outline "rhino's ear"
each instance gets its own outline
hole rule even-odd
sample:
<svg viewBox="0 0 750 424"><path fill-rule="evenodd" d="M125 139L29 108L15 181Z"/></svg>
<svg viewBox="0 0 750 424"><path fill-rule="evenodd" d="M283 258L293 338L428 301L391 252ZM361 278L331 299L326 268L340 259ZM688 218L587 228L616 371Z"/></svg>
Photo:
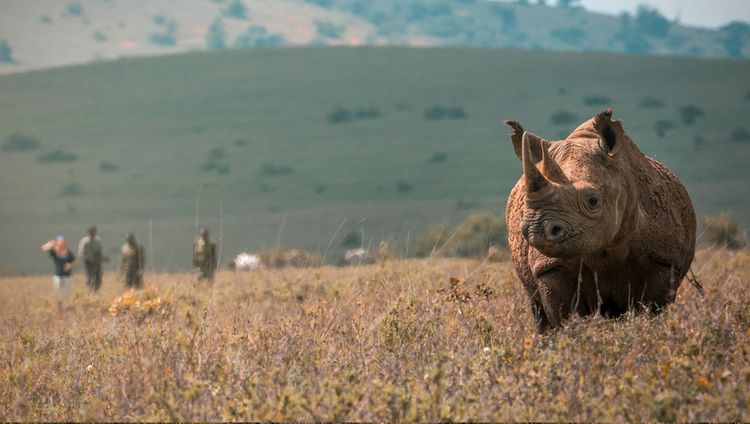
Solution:
<svg viewBox="0 0 750 424"><path fill-rule="evenodd" d="M530 144L530 148L532 153L532 159L534 163L539 162L542 158L542 144L546 144L549 148L550 142L532 133L526 132L519 123L515 121L504 121L504 123L512 127L513 131L510 135L514 150L519 159L522 160L523 156L522 140L525 133L527 136L527 140Z"/></svg>
<svg viewBox="0 0 750 424"><path fill-rule="evenodd" d="M625 142L625 134L620 121L612 120L613 110L609 108L598 113L594 118L594 127L601 136L600 143L600 147L611 157L616 155Z"/></svg>
<svg viewBox="0 0 750 424"><path fill-rule="evenodd" d="M516 121L507 120L503 122L509 126L514 130L510 135L511 141L515 152L519 159L523 158L522 157L522 138L524 131L523 127Z"/></svg>

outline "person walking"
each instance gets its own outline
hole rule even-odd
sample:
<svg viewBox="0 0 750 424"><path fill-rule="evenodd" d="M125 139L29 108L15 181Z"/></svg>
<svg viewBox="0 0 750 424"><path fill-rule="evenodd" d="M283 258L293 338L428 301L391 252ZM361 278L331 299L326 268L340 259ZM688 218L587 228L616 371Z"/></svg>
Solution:
<svg viewBox="0 0 750 424"><path fill-rule="evenodd" d="M103 255L101 244L97 234L97 227L94 224L87 229L88 234L81 239L78 246L78 257L83 260L85 266L86 280L86 284L92 292L96 292L100 289L102 282L102 263L108 261L109 258Z"/></svg>
<svg viewBox="0 0 750 424"><path fill-rule="evenodd" d="M207 229L202 229L200 235L193 244L193 266L194 270L198 275L198 280L204 279L211 283L213 283L215 271L217 267L216 244L210 241L209 237L209 233Z"/></svg>
<svg viewBox="0 0 750 424"><path fill-rule="evenodd" d="M131 233L127 235L126 241L121 248L121 253L120 274L127 287L139 290L143 287L143 279L145 254L143 247L138 245L136 242L134 234Z"/></svg>
<svg viewBox="0 0 750 424"><path fill-rule="evenodd" d="M76 257L70 250L62 235L58 235L55 239L50 240L41 246L42 251L49 254L53 261L54 265L53 285L58 303L58 308L62 308L62 300L70 297L72 290L72 271L76 261Z"/></svg>

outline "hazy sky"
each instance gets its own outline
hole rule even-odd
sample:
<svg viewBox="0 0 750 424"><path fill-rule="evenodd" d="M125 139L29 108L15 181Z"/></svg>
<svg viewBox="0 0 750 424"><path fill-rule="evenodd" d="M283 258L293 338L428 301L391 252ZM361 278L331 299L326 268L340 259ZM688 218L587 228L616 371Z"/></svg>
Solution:
<svg viewBox="0 0 750 424"><path fill-rule="evenodd" d="M586 9L612 14L617 14L624 10L634 12L640 4L647 4L658 9L665 16L670 19L678 17L681 23L695 26L716 27L723 25L733 20L741 20L750 23L750 0L615 0L579 0ZM548 5L556 2L547 0Z"/></svg>

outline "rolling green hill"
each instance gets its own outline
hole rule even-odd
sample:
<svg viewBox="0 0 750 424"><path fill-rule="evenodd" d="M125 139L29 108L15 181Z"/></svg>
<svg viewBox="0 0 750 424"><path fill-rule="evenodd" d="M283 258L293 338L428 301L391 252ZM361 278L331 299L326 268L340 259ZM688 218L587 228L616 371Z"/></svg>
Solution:
<svg viewBox="0 0 750 424"><path fill-rule="evenodd" d="M339 253L341 239L349 230L364 231L366 243L388 240L404 251L431 226L445 220L456 222L474 210L502 213L507 194L520 174L520 164L512 151L502 119L517 119L532 131L549 138L561 137L602 108L610 105L643 151L673 168L687 186L699 213L732 210L743 226L750 222L749 176L750 142L750 63L743 61L500 50L366 48L303 48L230 51L122 61L0 77L0 259L0 268L30 272L46 271L50 266L37 247L59 231L75 242L89 223L98 223L107 252L114 255L127 230L148 246L151 270L186 269L196 225L209 227L215 239L222 228L223 262L239 250L272 247L278 243L301 246L331 258Z"/></svg>

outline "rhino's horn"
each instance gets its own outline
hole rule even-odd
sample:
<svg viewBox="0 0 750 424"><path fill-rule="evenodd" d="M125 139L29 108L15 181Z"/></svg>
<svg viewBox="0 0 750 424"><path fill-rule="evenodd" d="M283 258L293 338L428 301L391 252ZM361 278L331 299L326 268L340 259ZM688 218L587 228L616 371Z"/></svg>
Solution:
<svg viewBox="0 0 750 424"><path fill-rule="evenodd" d="M549 183L536 166L536 162L532 153L531 139L534 137L539 137L524 131L522 139L522 163L527 193L534 193L538 192L549 185Z"/></svg>
<svg viewBox="0 0 750 424"><path fill-rule="evenodd" d="M542 169L541 171L544 176L551 181L561 184L567 182L567 177L563 171L549 153L549 143L543 141L541 144L541 159Z"/></svg>

